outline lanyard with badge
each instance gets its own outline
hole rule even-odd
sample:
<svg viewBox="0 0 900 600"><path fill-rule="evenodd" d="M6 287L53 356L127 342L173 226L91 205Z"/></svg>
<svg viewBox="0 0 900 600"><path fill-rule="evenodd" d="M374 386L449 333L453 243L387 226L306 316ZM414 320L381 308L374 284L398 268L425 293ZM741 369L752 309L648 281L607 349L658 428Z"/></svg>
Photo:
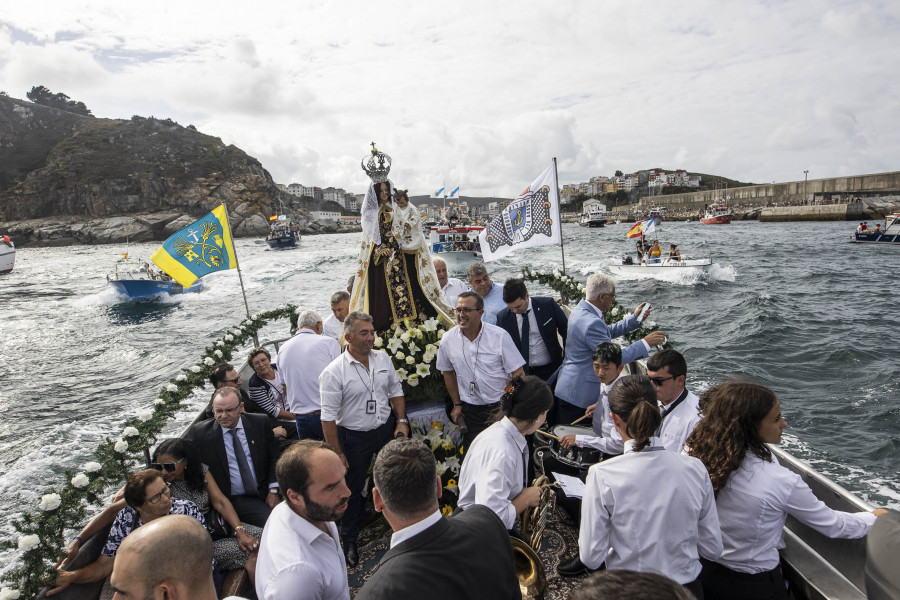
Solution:
<svg viewBox="0 0 900 600"><path fill-rule="evenodd" d="M477 366L478 356L484 328L482 326L482 330L479 332L478 341L475 345L475 352L472 365L469 365L467 356L466 355L466 347L465 343L467 340L463 335L461 329L459 332L462 343L462 355L467 367L469 367L472 373L472 380L469 385L469 392L470 396L475 397L476 393Z"/></svg>
<svg viewBox="0 0 900 600"><path fill-rule="evenodd" d="M374 375L370 369L366 369L368 376L368 385L359 370L359 363L353 362L357 375L369 392L370 399L366 401L366 407L365 414L376 414L376 410L377 406L374 398L375 386Z"/></svg>

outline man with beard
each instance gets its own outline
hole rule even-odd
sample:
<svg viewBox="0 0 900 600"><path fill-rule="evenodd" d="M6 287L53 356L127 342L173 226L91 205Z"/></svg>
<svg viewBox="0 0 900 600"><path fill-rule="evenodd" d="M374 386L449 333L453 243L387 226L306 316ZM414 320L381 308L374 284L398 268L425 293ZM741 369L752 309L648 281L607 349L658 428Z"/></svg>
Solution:
<svg viewBox="0 0 900 600"><path fill-rule="evenodd" d="M277 463L276 471L279 485L284 492L286 500L274 509L263 532L257 563L256 591L259 600L350 600L345 561L335 523L347 510L350 491L344 480L346 469L339 455L327 443L307 439L295 443L287 449Z"/></svg>

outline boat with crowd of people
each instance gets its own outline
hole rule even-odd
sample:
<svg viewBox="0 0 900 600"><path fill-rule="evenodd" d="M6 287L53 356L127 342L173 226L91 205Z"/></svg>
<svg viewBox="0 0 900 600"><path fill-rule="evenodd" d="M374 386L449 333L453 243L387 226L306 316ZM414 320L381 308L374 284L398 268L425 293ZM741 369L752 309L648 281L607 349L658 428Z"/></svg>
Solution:
<svg viewBox="0 0 900 600"><path fill-rule="evenodd" d="M459 272L474 262L482 262L482 257L479 236L484 227L479 225L440 225L431 227L428 237L431 251L434 258L440 258L444 260L449 270Z"/></svg>
<svg viewBox="0 0 900 600"><path fill-rule="evenodd" d="M900 213L895 213L886 216L884 227L879 224L872 229L868 229L867 224L861 224L858 228L851 241L856 243L873 244L900 244Z"/></svg>
<svg viewBox="0 0 900 600"><path fill-rule="evenodd" d="M733 217L732 211L728 206L722 205L714 204L708 207L704 215L699 221L703 224L731 224Z"/></svg>

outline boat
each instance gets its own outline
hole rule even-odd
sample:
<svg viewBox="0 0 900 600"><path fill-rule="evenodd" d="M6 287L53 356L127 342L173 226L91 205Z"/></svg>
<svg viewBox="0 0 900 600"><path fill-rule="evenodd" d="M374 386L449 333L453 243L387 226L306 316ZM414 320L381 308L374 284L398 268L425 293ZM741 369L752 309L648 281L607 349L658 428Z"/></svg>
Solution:
<svg viewBox="0 0 900 600"><path fill-rule="evenodd" d="M712 204L706 211L704 217L700 219L700 222L704 224L730 224L733 218L732 210L725 205Z"/></svg>
<svg viewBox="0 0 900 600"><path fill-rule="evenodd" d="M648 212L647 218L653 220L657 226L665 219L664 218L666 211L666 207L651 207Z"/></svg>
<svg viewBox="0 0 900 600"><path fill-rule="evenodd" d="M637 262L632 256L626 256L619 259L612 259L608 266L611 273L618 275L635 274L668 276L680 272L690 270L707 272L713 264L710 256L703 258L685 258L679 261L664 259L658 263Z"/></svg>
<svg viewBox="0 0 900 600"><path fill-rule="evenodd" d="M894 213L887 216L885 220L885 224L883 230L879 225L878 230L862 230L858 229L851 241L855 243L880 244L900 244L900 213Z"/></svg>
<svg viewBox="0 0 900 600"><path fill-rule="evenodd" d="M107 275L107 280L111 287L120 295L132 302L144 302L158 300L164 296L200 292L204 286L203 279L199 277L190 287L185 288L164 272L152 268L150 264L145 262L138 268L134 268L128 263L127 252L116 264L115 273Z"/></svg>
<svg viewBox="0 0 900 600"><path fill-rule="evenodd" d="M3 235L0 244L0 274L12 272L15 264L16 249L14 244L7 235Z"/></svg>
<svg viewBox="0 0 900 600"><path fill-rule="evenodd" d="M484 227L479 225L439 225L430 229L429 236L429 242L433 258L441 258L447 264L448 270L460 272L474 262L481 262L483 257L480 248L479 236Z"/></svg>
<svg viewBox="0 0 900 600"><path fill-rule="evenodd" d="M265 240L272 249L279 249L292 248L296 246L300 239L300 235L298 227L292 223L287 216L282 214L270 218L271 223L270 227L270 231Z"/></svg>

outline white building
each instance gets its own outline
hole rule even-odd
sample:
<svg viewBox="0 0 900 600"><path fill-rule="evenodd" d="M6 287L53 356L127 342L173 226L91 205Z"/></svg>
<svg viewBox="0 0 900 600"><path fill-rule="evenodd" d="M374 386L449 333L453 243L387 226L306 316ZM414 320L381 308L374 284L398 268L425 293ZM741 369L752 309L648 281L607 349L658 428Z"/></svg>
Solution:
<svg viewBox="0 0 900 600"><path fill-rule="evenodd" d="M584 202L583 207L583 213L590 215L599 215L603 214L607 212L607 206L597 199L589 199Z"/></svg>
<svg viewBox="0 0 900 600"><path fill-rule="evenodd" d="M340 212L332 211L310 211L314 221L332 220L336 221L340 220L341 216Z"/></svg>
<svg viewBox="0 0 900 600"><path fill-rule="evenodd" d="M293 195L298 197L303 195L303 186L298 183L292 183L287 186L287 192Z"/></svg>

